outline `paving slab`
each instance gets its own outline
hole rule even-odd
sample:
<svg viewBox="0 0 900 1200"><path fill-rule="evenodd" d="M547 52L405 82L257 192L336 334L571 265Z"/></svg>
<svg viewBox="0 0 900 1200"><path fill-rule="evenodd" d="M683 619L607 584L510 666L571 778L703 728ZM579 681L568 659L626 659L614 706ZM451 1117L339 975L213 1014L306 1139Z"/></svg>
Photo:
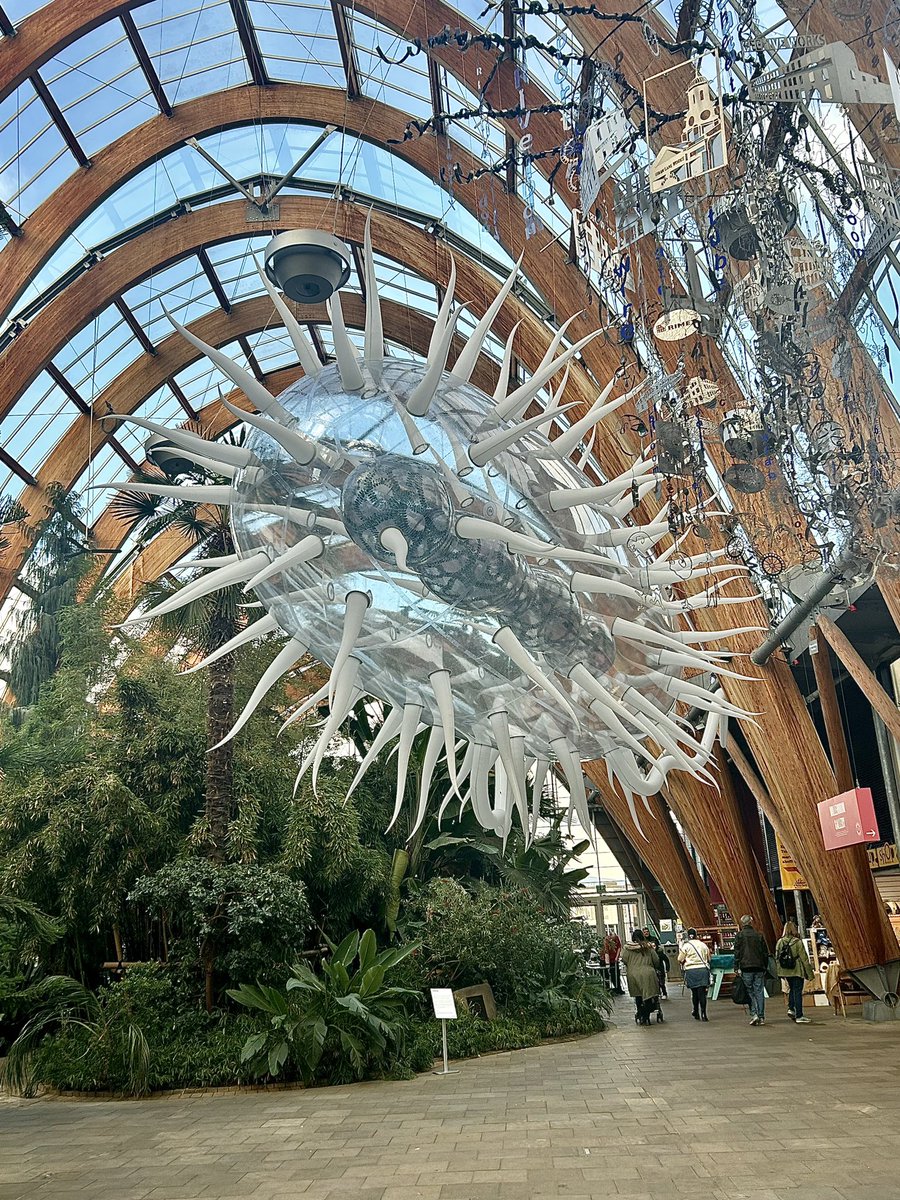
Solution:
<svg viewBox="0 0 900 1200"><path fill-rule="evenodd" d="M628 999L619 1002L611 1027L600 1035L462 1062L456 1075L326 1089L197 1093L130 1101L0 1098L0 1200L340 1200L547 1200L563 1196L571 1200L675 1200L682 1196L726 1200L899 1200L895 1147L900 1139L900 1090L897 1086L900 1022L872 1025L812 1008L812 1026L792 1025L778 1001L769 1006L766 1026L757 1030L729 1000L712 1005L709 1024L696 1023L677 989L666 1005L666 1024L635 1028Z"/></svg>

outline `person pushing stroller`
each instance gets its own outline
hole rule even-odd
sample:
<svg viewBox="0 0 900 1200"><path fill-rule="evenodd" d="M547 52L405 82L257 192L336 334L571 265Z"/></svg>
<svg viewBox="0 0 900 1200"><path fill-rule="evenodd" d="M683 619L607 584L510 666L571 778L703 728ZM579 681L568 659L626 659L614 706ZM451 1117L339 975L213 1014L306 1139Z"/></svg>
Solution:
<svg viewBox="0 0 900 1200"><path fill-rule="evenodd" d="M625 966L629 993L635 1001L636 1006L635 1021L642 1026L650 1026L652 1012L657 1011L657 1022L662 1023L664 1019L659 1000L660 992L659 974L662 968L661 957L640 929L632 930L631 939L622 950L622 960Z"/></svg>

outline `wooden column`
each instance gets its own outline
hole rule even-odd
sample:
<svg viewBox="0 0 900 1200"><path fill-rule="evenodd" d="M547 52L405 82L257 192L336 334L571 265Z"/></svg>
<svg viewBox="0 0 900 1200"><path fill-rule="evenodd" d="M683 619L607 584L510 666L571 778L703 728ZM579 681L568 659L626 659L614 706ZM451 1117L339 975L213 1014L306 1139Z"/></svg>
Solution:
<svg viewBox="0 0 900 1200"><path fill-rule="evenodd" d="M821 616L818 621L818 628L848 672L857 684L875 711L893 736L900 741L900 710L840 629L826 617ZM855 786L851 781L849 788Z"/></svg>
<svg viewBox="0 0 900 1200"><path fill-rule="evenodd" d="M811 654L827 737L830 757L835 774L839 791L848 791L855 787L845 732L838 703L831 663L831 657L827 639L823 636L818 642L817 652Z"/></svg>
<svg viewBox="0 0 900 1200"><path fill-rule="evenodd" d="M623 795L618 788L611 787L604 763L597 761L582 764L584 771L599 793L604 807L636 852L647 864L650 870L662 886L684 925L703 926L712 923L713 915L710 899L696 866L690 858L665 806L657 796L650 799L653 817L641 806L639 814L645 838L636 830Z"/></svg>
<svg viewBox="0 0 900 1200"><path fill-rule="evenodd" d="M745 914L753 915L757 927L773 947L779 925L775 904L747 837L728 764L721 749L717 747L718 769L716 776L720 791L681 771L670 772L665 791L672 809L715 880L735 921Z"/></svg>
<svg viewBox="0 0 900 1200"><path fill-rule="evenodd" d="M759 635L745 634L734 637L729 647L743 655L736 661L749 680L721 677L727 700L759 716L741 726L774 808L775 824L810 885L843 965L851 969L898 960L900 951L875 887L864 846L826 852L816 811L818 802L838 793L838 785L814 724L786 661L777 654L762 668L749 661L749 654L759 643ZM696 612L696 625L707 630L724 626L735 610ZM767 612L759 601L749 600L740 611L745 624L768 625Z"/></svg>

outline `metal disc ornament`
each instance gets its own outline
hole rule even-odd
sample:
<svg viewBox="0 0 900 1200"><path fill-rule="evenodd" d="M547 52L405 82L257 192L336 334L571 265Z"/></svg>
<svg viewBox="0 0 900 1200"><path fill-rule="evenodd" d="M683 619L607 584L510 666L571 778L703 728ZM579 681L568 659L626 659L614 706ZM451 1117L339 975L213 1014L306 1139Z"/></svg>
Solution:
<svg viewBox="0 0 900 1200"><path fill-rule="evenodd" d="M723 481L734 490L746 494L754 494L764 490L766 483L765 474L751 463L742 462L733 464L723 472Z"/></svg>

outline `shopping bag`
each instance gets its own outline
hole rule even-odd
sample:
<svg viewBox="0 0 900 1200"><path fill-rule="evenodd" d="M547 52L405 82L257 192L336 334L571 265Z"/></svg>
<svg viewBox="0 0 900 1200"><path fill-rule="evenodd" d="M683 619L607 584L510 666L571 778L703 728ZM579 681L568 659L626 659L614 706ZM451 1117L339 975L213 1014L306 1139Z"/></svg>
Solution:
<svg viewBox="0 0 900 1200"><path fill-rule="evenodd" d="M741 975L736 975L733 982L731 998L736 1005L748 1005L750 997L747 987Z"/></svg>

